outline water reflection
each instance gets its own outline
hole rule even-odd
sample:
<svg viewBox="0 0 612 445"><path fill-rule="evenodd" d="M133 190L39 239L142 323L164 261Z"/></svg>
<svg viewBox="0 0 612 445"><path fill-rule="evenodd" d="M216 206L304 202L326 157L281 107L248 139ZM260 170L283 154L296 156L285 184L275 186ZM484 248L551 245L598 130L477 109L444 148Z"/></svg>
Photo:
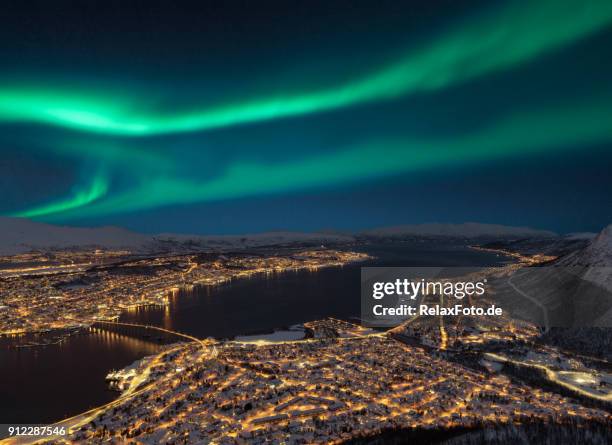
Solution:
<svg viewBox="0 0 612 445"><path fill-rule="evenodd" d="M203 338L208 337L227 338L239 335L267 332L274 328L280 328L326 317L351 318L360 316L360 270L363 263L334 268L290 270L284 272L272 271L228 281L220 285L208 285L190 286L170 293L168 307L145 307L123 315L120 320L127 322L156 325ZM377 258L367 265L402 266L488 266L505 263L507 259L490 253L470 249L463 245L454 245L435 243L398 243L394 244L371 245L361 248Z"/></svg>
<svg viewBox="0 0 612 445"><path fill-rule="evenodd" d="M151 324L197 336L202 338L212 336L220 338L252 333L269 332L273 329L327 317L349 318L360 313L360 264L317 270L296 270L285 272L272 272L229 281L222 285L190 287L182 290L174 289L168 296L168 305L137 308L128 311L121 317L123 321L141 324ZM117 397L117 393L108 390L104 378L110 369L119 369L145 356L156 353L161 346L156 342L114 332L93 329L85 335L71 336L61 343L43 347L10 349L0 346L0 423L38 422L43 423L55 421L105 403ZM471 250L463 246L415 243L411 244L402 243L382 246L369 245L361 249L377 257L375 265L398 266L487 266L505 263L507 259L490 253Z"/></svg>
<svg viewBox="0 0 612 445"><path fill-rule="evenodd" d="M117 333L93 329L91 331L69 337L60 343L42 347L14 348L0 347L0 422L5 423L34 422L52 422L78 413L107 402L117 397L117 393L109 390L104 377L110 369L119 369L144 356L154 354L160 350L161 346L155 343Z"/></svg>

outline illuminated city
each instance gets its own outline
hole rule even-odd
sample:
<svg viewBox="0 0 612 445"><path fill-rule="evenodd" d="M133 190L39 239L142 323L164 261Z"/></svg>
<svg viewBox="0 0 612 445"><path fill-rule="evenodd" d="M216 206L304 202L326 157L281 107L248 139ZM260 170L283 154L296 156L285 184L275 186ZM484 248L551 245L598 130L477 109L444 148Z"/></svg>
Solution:
<svg viewBox="0 0 612 445"><path fill-rule="evenodd" d="M259 0L135 0L3 0L0 25L0 445L566 445L609 445L612 439L612 0Z"/></svg>
<svg viewBox="0 0 612 445"><path fill-rule="evenodd" d="M11 257L12 267L0 270L2 301L0 312L0 335L8 336L59 329L70 329L88 326L98 321L116 320L122 311L129 311L142 306L168 304L169 295L180 287L198 285L215 286L234 279L246 278L258 274L269 274L292 270L306 269L315 271L322 267L338 266L366 259L366 254L328 250L297 251L283 256L243 255L182 255L133 259L124 252L101 252L55 255L52 261L46 256L28 255ZM31 265L35 261L37 266L17 267L20 262Z"/></svg>

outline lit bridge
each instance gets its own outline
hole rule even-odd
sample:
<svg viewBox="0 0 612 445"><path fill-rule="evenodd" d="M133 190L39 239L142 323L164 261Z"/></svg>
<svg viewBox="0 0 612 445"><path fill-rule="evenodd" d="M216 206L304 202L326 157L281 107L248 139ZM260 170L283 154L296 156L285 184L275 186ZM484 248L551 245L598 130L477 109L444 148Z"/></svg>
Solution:
<svg viewBox="0 0 612 445"><path fill-rule="evenodd" d="M177 337L186 340L200 343L202 347L207 347L207 342L196 337L176 331L152 325L144 325L140 324L115 321L96 321L91 327L114 332L150 335L152 333L158 333L164 335Z"/></svg>
<svg viewBox="0 0 612 445"><path fill-rule="evenodd" d="M126 401L146 392L157 385L157 381L152 381L142 386L136 385L134 386L118 398L108 403L55 423L48 426L55 427L64 427L70 432L74 431L93 420L99 415L107 410L120 405ZM200 339L190 335L151 325L144 325L114 321L97 321L91 326L95 328L109 330L116 330L116 328L138 329L142 332L148 332L153 331L182 338L190 342L196 342L204 351L209 352L209 358L215 358L219 355L214 341ZM43 441L62 440L63 436L22 436L0 439L0 444L5 445L29 445ZM163 352L149 365L149 368L158 362L159 358L169 353L180 349L184 345L178 345L171 349Z"/></svg>

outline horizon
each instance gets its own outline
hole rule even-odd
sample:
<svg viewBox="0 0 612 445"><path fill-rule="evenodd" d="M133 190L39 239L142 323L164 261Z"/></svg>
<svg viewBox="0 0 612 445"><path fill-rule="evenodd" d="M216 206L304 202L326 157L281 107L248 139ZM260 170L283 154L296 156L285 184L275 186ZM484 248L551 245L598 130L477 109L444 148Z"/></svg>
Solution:
<svg viewBox="0 0 612 445"><path fill-rule="evenodd" d="M97 225L83 225L64 223L56 223L41 221L26 217L6 216L0 215L0 219L24 220L36 223L40 223L58 227L90 229L115 228L126 230L136 233L150 236L163 235L224 236L259 235L271 233L293 233L339 235L353 235L362 234L371 231L384 229L408 227L447 226L463 226L468 225L491 226L497 226L506 228L525 229L536 231L553 233L557 236L563 236L584 233L596 234L602 231L612 223L604 225L600 229L595 231L581 230L569 232L557 232L551 229L543 227L536 227L524 225L511 225L492 222L493 223L486 223L474 221L467 221L455 223L445 222L428 222L412 224L397 224L381 226L375 226L363 227L355 229L339 229L330 227L312 230L293 230L285 228L275 228L265 229L261 231L223 233L201 232L203 233L191 232L173 232L169 231L147 232L124 226L111 224Z"/></svg>

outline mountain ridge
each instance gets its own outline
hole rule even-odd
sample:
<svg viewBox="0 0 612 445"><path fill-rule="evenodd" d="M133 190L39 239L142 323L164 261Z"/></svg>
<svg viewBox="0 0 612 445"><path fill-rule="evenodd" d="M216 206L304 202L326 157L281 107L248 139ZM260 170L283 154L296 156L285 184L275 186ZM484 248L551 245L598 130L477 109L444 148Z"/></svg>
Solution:
<svg viewBox="0 0 612 445"><path fill-rule="evenodd" d="M165 233L154 235L146 235L116 226L95 227L91 228L53 225L22 218L0 217L0 254L9 255L38 250L123 249L139 252L162 250L183 250L232 249L299 244L349 244L359 240L377 238L428 237L475 239L481 238L530 237L546 238L558 236L553 232L522 227L475 223L453 224L429 224L394 226L355 232L300 232L282 231L235 235L198 235Z"/></svg>

